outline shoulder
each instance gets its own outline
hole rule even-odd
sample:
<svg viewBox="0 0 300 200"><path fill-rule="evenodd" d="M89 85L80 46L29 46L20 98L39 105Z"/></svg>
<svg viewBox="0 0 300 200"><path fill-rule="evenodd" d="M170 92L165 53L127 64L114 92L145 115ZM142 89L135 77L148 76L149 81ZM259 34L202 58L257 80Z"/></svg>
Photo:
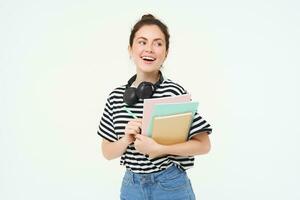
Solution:
<svg viewBox="0 0 300 200"><path fill-rule="evenodd" d="M123 95L125 91L126 87L126 85L122 85L122 86L117 87L112 90L109 94L107 100L110 102L112 102L116 100L124 98L123 97Z"/></svg>
<svg viewBox="0 0 300 200"><path fill-rule="evenodd" d="M165 79L164 80L160 86L163 90L167 90L172 91L177 95L187 94L187 90L180 84L179 83L168 78L167 78Z"/></svg>

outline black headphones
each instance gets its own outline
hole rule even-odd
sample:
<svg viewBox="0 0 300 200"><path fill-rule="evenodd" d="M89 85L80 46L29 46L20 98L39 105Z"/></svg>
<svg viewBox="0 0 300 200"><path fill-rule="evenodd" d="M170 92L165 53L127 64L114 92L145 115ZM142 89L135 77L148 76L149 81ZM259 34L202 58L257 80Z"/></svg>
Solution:
<svg viewBox="0 0 300 200"><path fill-rule="evenodd" d="M159 70L160 79L154 84L150 82L146 82L146 81L140 83L137 88L134 87L130 87L135 80L137 75L135 75L129 79L129 80L126 86L126 89L123 96L123 100L126 104L130 106L133 105L138 102L139 99L144 99L151 98L153 94L156 89L163 81L164 80L161 72Z"/></svg>

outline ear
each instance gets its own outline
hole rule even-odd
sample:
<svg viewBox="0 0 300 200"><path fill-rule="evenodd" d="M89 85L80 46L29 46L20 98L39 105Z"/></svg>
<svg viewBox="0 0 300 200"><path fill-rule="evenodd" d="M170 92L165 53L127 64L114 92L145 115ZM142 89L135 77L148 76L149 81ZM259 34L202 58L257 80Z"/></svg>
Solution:
<svg viewBox="0 0 300 200"><path fill-rule="evenodd" d="M165 58L166 60L168 53L168 51L166 51Z"/></svg>
<svg viewBox="0 0 300 200"><path fill-rule="evenodd" d="M131 59L131 57L132 47L131 49L130 45L128 45L128 53Z"/></svg>

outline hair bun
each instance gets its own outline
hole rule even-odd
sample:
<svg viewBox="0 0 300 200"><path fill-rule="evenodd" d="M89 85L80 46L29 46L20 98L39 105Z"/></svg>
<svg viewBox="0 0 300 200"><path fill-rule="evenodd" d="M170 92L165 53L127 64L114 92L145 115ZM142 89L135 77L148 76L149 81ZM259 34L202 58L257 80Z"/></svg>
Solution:
<svg viewBox="0 0 300 200"><path fill-rule="evenodd" d="M155 17L151 14L146 14L142 16L141 20L155 19Z"/></svg>

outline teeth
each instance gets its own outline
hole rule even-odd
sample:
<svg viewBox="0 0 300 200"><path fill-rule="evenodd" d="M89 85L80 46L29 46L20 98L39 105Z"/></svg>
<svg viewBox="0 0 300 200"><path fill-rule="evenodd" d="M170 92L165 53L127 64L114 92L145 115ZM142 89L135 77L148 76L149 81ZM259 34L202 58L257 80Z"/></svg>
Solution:
<svg viewBox="0 0 300 200"><path fill-rule="evenodd" d="M144 59L154 61L156 59L151 57L145 56L143 56L142 59Z"/></svg>

